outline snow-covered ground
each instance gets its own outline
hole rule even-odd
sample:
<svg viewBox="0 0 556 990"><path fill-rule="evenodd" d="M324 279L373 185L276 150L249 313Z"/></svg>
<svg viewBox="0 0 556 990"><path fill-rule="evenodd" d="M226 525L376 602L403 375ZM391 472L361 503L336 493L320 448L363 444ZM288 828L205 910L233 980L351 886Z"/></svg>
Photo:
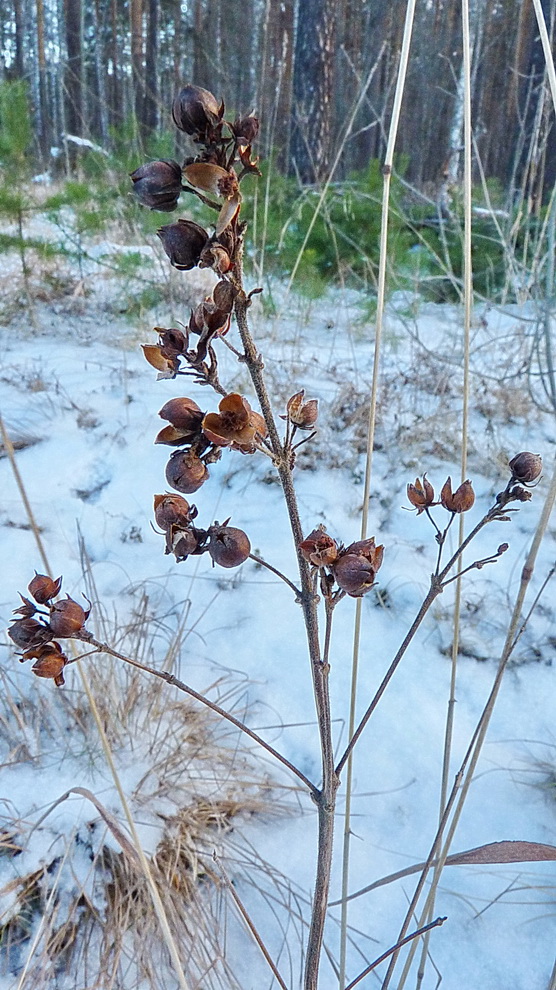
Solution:
<svg viewBox="0 0 556 990"><path fill-rule="evenodd" d="M203 297L198 274L183 275L184 306L131 322L109 308L113 290L86 271L84 290L57 301L37 302L35 328L22 311L3 329L0 406L9 434L18 447L16 459L53 573L64 575L64 592L93 599L90 627L128 652L140 648L147 663L172 669L189 684L231 708L318 783L319 757L311 681L299 608L286 585L250 561L234 572L211 567L208 554L179 564L163 554L164 540L152 527L152 494L165 491L164 467L170 450L152 443L162 424L156 412L172 396L188 394L204 409L217 409L217 396L185 379L157 382L138 345L157 340L150 327L188 319L188 305ZM6 843L0 862L0 924L23 910L17 879L50 864L41 881L48 910L28 902L17 948L4 953L0 988L101 986L74 961L66 973L41 956L45 914L63 911L80 883L100 914L106 898L90 874L96 842L121 850L89 799L76 793L41 818L69 788L88 788L125 829L127 822L74 666L63 689L33 677L28 666L19 665L5 634L2 661L0 812ZM358 710L363 713L423 599L435 558L434 532L425 517L408 512L405 485L425 473L438 491L448 475L458 478L461 405L461 312L399 295L390 302L386 323L369 530L386 547L378 591L364 598ZM256 329L277 411L299 387L322 402L318 437L300 454L296 478L305 532L321 523L345 544L359 538L366 412L375 334L366 299L340 290L309 304L273 284L253 309ZM438 599L411 646L355 751L350 891L426 859L437 827L443 744L450 680L453 586ZM513 654L451 852L505 839L556 843L553 588L550 583ZM442 874L433 916L448 916L442 928L433 931L424 988L500 990L547 990L555 958L556 876L553 863L449 867ZM289 987L300 986L299 927L314 880L316 810L296 781L255 750L227 763L218 749L215 766L196 751L185 760L200 794L254 795L267 809L241 817L228 844L217 834L218 853ZM535 317L532 309L477 307L473 326L469 474L478 497L466 525L477 522L507 480L507 459L522 449L542 453L547 477L554 457L554 417L534 404L526 375ZM492 553L503 539L511 548L498 562L465 576L450 779L460 765L493 682L523 562L549 484L545 478L511 521L486 526L466 562ZM182 700L171 687L157 688L156 704L132 702L107 657L82 661L107 709L126 699L109 724L116 764L147 853L154 851L164 832L164 820L185 802L191 778L182 778L175 748L188 743L177 713ZM295 580L295 559L279 487L268 458L225 451L209 480L194 497L201 527L226 518L246 530L255 551ZM8 459L0 459L2 565L0 617L4 628L41 559ZM349 980L395 941L416 881L408 876L350 902ZM346 598L336 609L331 654L331 690L337 751L346 746L355 601ZM274 985L258 948L239 923L228 920L227 950L233 973L198 985L240 986L245 990ZM256 403L244 367L220 346L221 380ZM554 562L554 526L540 552L529 603ZM132 972L113 986L178 986L170 968L157 970L156 985ZM344 802L340 797L332 900L339 898ZM326 934L332 960L337 960L339 907L332 907ZM161 760L156 731L176 784L156 792ZM322 990L338 986L331 963L323 958ZM360 985L379 985L384 966ZM226 729L221 744L233 747L239 740ZM178 653L167 656L178 635Z"/></svg>

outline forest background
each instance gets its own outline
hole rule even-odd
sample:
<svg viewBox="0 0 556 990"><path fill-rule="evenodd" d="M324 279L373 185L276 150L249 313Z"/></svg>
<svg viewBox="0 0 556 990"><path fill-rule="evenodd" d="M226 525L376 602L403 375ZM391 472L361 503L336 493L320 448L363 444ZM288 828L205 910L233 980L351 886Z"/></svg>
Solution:
<svg viewBox="0 0 556 990"><path fill-rule="evenodd" d="M399 0L385 4L379 0L246 0L240 4L206 0L93 0L2 0L0 7L0 80L27 80L33 108L33 153L39 170L52 167L52 148L65 169L72 164L75 147L64 140L67 134L93 141L109 152L124 134L139 152L153 148L153 138L171 130L169 111L175 93L185 80L227 96L228 112L255 109L264 124L258 147L264 158L273 156L279 170L308 183L327 178L358 94L365 90L334 175L338 180L368 167L370 159L383 159L386 142L384 125L391 111L406 6ZM476 156L486 177L495 179L511 197L524 181L536 209L555 178L554 134L550 127L550 106L544 81L545 66L532 4L518 0L471 0L470 13L472 56L472 103ZM430 0L417 6L413 46L402 108L397 149L408 183L434 197L444 182L457 179L462 143L462 42L459 4L451 0ZM542 0L546 23L553 24L554 2Z"/></svg>

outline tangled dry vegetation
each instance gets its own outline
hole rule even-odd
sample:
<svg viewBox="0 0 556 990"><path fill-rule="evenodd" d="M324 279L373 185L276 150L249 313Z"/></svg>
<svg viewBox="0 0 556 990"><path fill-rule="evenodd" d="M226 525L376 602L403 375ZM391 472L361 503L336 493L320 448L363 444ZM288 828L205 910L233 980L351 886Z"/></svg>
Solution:
<svg viewBox="0 0 556 990"><path fill-rule="evenodd" d="M53 985L99 987L166 987L168 959L152 909L152 895L133 845L119 820L119 800L104 771L96 727L78 689L61 691L55 699L40 694L22 704L11 673L2 670L2 690L5 703L0 726L1 743L10 764L24 775L24 786L38 790L41 773L56 764L64 770L51 792L46 786L33 821L14 818L12 802L4 799L0 829L1 897L4 910L0 919L1 972L5 976L17 973L21 986L38 989ZM111 667L107 658L101 670L92 665L87 669L91 688L136 821L140 822L150 873L160 894L174 938L187 949L187 971L194 986L202 980L215 987L239 985L224 956L227 924L221 889L229 884L227 869L237 873L236 860L249 865L250 882L264 881L264 864L253 860L248 845L241 842L241 824L254 817L266 819L292 810L291 797L261 763L229 737L229 725L185 700L170 701L165 685L151 684L139 671ZM137 600L134 620L128 627L109 630L114 640L137 656L149 656L154 647L151 606L143 595ZM214 698L243 711L245 684L221 673L209 688ZM71 785L72 766L89 762L92 789L71 787L60 797L64 784ZM180 634L167 644L166 659L170 667ZM176 624L186 633L187 608ZM161 649L161 631L156 632L156 648Z"/></svg>

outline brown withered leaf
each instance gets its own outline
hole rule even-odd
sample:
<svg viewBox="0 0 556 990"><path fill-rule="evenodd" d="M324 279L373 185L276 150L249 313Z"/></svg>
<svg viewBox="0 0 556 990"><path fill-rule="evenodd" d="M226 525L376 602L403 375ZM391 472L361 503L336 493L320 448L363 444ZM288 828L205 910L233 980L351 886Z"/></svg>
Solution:
<svg viewBox="0 0 556 990"><path fill-rule="evenodd" d="M556 846L523 840L505 840L497 842L490 843L461 852L449 855L446 859L445 865L484 865L527 862L546 862L556 860ZM347 900L352 900L379 887L383 886L402 878L422 871L427 864L422 862L405 868L401 870L383 877L349 895ZM330 907L335 906L341 902L330 902ZM432 860L431 866L435 866L437 861Z"/></svg>

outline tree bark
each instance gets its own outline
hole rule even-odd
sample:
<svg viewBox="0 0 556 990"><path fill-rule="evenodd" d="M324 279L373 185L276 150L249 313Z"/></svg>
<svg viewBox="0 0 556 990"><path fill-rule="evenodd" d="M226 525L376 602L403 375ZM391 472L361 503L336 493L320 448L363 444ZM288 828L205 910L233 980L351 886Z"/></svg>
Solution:
<svg viewBox="0 0 556 990"><path fill-rule="evenodd" d="M144 121L143 112L145 91L143 69L143 15L142 0L130 0L131 54L132 85L133 103L138 137L141 133Z"/></svg>
<svg viewBox="0 0 556 990"><path fill-rule="evenodd" d="M47 168L49 163L51 139L50 116L48 101L48 83L45 50L45 38L44 5L43 0L36 0L37 53L39 92L39 143L43 168Z"/></svg>
<svg viewBox="0 0 556 990"><path fill-rule="evenodd" d="M25 71L25 64L24 53L25 49L24 42L24 24L22 0L14 0L15 52L14 69L12 77L18 79L24 77Z"/></svg>
<svg viewBox="0 0 556 990"><path fill-rule="evenodd" d="M158 100L159 88L157 71L158 67L159 6L158 0L149 0L148 9L148 23L145 66L145 87L144 118L145 134L151 134L156 131L158 120Z"/></svg>
<svg viewBox="0 0 556 990"><path fill-rule="evenodd" d="M304 184L326 179L331 155L331 121L333 109L333 82L336 9L335 0L304 0L299 8L293 79L293 117L292 162L293 170Z"/></svg>
<svg viewBox="0 0 556 990"><path fill-rule="evenodd" d="M76 136L82 136L83 126L83 37L81 0L64 0L65 28L66 37L67 59L65 75L65 90L67 95L65 103L65 121L67 133ZM74 167L78 157L76 148L73 144L68 147L68 159L70 166Z"/></svg>

